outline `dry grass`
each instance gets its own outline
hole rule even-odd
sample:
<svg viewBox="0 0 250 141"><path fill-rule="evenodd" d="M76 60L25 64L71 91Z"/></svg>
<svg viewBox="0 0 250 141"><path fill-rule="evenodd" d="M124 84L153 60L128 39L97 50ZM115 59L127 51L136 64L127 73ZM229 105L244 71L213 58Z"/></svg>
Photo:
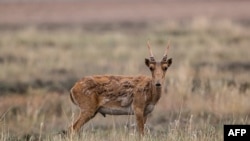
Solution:
<svg viewBox="0 0 250 141"><path fill-rule="evenodd" d="M32 27L16 30L5 30L0 33L0 90L1 94L0 101L0 113L2 114L0 124L0 140L64 140L88 140L93 141L98 140L138 140L135 127L131 126L134 122L133 116L110 116L103 118L100 114L85 126L80 136L64 138L57 134L61 130L66 129L77 115L76 110L69 100L68 91L75 81L85 75L100 74L126 74L130 75L139 74L150 75L144 64L144 58L148 56L148 52L146 48L146 41L150 38L155 56L160 57L168 40L171 40L172 46L170 54L174 62L167 74L166 87L167 94L163 96L149 119L147 129L148 134L144 137L145 141L163 140L172 141L197 141L201 140L210 141L223 140L223 124L249 124L250 105L248 101L250 97L250 83L249 79L250 61L249 50L250 38L250 27L227 21L210 21L206 19L197 19L185 24L173 22L158 24L150 24L143 29L124 30L117 28L109 30L88 30L80 27L49 30Z"/></svg>

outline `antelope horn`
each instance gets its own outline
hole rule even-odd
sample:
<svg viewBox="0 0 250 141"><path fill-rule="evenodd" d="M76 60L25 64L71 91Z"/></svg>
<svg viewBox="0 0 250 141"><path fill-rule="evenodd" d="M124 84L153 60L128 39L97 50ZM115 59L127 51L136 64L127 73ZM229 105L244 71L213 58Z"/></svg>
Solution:
<svg viewBox="0 0 250 141"><path fill-rule="evenodd" d="M147 44L150 55L150 59L154 61L154 57L152 52L150 42L148 40Z"/></svg>
<svg viewBox="0 0 250 141"><path fill-rule="evenodd" d="M168 51L170 47L170 42L169 40L165 51L165 52L163 56L163 60L166 60L167 58Z"/></svg>

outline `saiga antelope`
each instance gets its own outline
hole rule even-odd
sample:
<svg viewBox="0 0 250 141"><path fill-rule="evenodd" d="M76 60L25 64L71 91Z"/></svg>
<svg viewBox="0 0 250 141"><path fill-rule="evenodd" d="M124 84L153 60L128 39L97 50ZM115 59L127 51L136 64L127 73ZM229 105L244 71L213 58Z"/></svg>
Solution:
<svg viewBox="0 0 250 141"><path fill-rule="evenodd" d="M78 132L83 125L91 119L98 113L100 113L105 116L106 114L113 115L135 115L138 129L140 135L144 135L144 125L146 122L148 114L152 112L156 104L160 98L162 93L165 74L168 68L172 63L172 58L167 59L167 55L169 47L169 44L166 49L163 57L161 61L156 61L151 50L150 45L148 41L147 45L150 53L150 57L145 59L145 64L151 70L152 77L144 76L141 75L137 76L101 75L87 76L83 78L74 85L70 92L71 101L80 108L80 113L79 117L75 122L69 129L70 133L74 132Z"/></svg>

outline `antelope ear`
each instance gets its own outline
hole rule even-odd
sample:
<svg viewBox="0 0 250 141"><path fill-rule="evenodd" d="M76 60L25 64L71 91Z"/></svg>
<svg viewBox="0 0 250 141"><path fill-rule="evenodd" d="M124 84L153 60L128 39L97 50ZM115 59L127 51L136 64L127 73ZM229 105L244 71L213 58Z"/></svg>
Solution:
<svg viewBox="0 0 250 141"><path fill-rule="evenodd" d="M172 63L172 58L171 58L167 60L167 62L168 68Z"/></svg>
<svg viewBox="0 0 250 141"><path fill-rule="evenodd" d="M147 58L145 58L145 62L146 66L148 66L149 68L150 60Z"/></svg>

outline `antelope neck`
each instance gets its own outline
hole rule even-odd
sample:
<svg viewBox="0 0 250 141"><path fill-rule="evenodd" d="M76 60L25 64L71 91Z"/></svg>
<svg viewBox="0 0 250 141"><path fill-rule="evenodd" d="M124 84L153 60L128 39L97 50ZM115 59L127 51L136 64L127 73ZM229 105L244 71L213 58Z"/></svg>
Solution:
<svg viewBox="0 0 250 141"><path fill-rule="evenodd" d="M162 90L162 86L156 86L152 83L154 82L151 82L152 91L153 103L156 104L160 98L161 96Z"/></svg>

